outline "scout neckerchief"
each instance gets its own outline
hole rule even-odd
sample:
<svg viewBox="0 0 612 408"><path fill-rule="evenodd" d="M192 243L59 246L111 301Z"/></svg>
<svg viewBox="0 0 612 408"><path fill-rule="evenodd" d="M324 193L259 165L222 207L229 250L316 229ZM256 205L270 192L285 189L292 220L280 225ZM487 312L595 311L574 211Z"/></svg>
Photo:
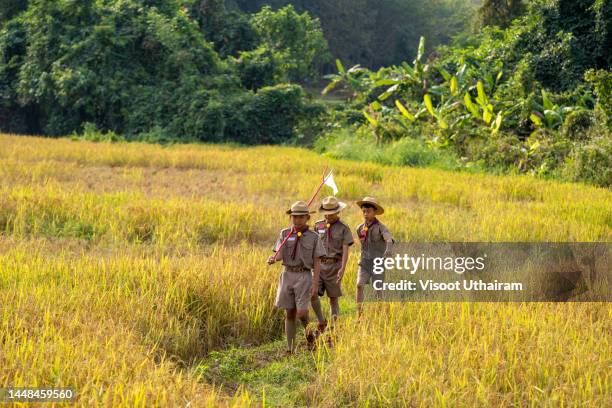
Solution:
<svg viewBox="0 0 612 408"><path fill-rule="evenodd" d="M296 239L294 247L292 253L292 259L295 259L296 253L297 248L299 243L299 240L304 232L308 230L308 226L306 226L303 231L296 231L297 238Z"/></svg>
<svg viewBox="0 0 612 408"><path fill-rule="evenodd" d="M364 222L364 226L363 226L361 231L360 234L363 238L362 241L363 241L362 245L367 247L368 242L367 239L369 231L370 228L379 222L378 219L375 218L373 222L369 225Z"/></svg>
<svg viewBox="0 0 612 408"><path fill-rule="evenodd" d="M339 219L335 221L333 222L335 223L330 223L326 221L326 225L325 223L326 229L326 246L327 252L329 255L329 243L331 239L331 230L332 226L336 224L339 220Z"/></svg>

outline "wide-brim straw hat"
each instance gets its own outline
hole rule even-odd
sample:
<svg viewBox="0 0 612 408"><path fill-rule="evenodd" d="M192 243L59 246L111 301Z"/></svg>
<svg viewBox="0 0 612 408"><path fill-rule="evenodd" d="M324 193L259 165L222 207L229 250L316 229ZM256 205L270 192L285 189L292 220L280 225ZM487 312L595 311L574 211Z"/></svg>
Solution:
<svg viewBox="0 0 612 408"><path fill-rule="evenodd" d="M366 197L361 200L357 201L356 204L360 207L365 204L369 204L375 207L376 211L375 212L376 216L384 213L384 209L378 202L375 197Z"/></svg>
<svg viewBox="0 0 612 408"><path fill-rule="evenodd" d="M319 213L326 214L334 214L339 212L346 208L346 203L339 201L336 197L332 196L328 196L322 200L321 205L318 210Z"/></svg>
<svg viewBox="0 0 612 408"><path fill-rule="evenodd" d="M308 215L313 213L316 211L310 211L308 206L306 202L302 201L298 201L292 204L290 209L286 211L286 214L293 215Z"/></svg>

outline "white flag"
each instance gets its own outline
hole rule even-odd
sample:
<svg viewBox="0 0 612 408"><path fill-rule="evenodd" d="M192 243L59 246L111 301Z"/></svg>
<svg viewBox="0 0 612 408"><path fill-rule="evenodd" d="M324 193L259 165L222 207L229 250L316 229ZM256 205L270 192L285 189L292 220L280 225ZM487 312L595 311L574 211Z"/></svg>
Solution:
<svg viewBox="0 0 612 408"><path fill-rule="evenodd" d="M334 197L338 192L338 188L335 183L332 172L330 172L324 181L324 184L332 188Z"/></svg>

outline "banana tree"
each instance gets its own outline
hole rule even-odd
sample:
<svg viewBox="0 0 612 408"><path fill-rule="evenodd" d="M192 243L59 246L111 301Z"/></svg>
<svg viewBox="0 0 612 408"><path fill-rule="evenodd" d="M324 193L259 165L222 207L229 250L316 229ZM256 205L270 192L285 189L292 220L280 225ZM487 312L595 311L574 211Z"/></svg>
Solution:
<svg viewBox="0 0 612 408"><path fill-rule="evenodd" d="M490 127L492 134L498 133L503 121L504 112L500 109L495 115L494 106L488 95L486 93L482 81L478 81L476 86L477 96L474 104L469 89L464 95L463 104L473 119L483 122Z"/></svg>
<svg viewBox="0 0 612 408"><path fill-rule="evenodd" d="M446 80L443 84L430 88L431 94L427 93L423 98L423 103L427 112L431 115L442 130L450 130L451 138L473 119L478 121L488 126L492 134L496 134L502 126L504 112L500 110L496 112L494 103L486 93L483 83L479 80L476 86L477 96L474 103L470 94L470 89L464 81L466 67L462 66L455 76L441 69L440 71ZM433 104L432 93L439 99L438 105Z"/></svg>
<svg viewBox="0 0 612 408"><path fill-rule="evenodd" d="M323 77L331 81L322 91L323 96L341 84L344 84L350 88L353 92L353 97L363 94L370 86L370 79L372 75L371 71L365 68L363 68L358 64L347 70L344 67L341 61L337 58L336 63L338 74L332 74Z"/></svg>
<svg viewBox="0 0 612 408"><path fill-rule="evenodd" d="M495 107L501 107L485 91L483 80L478 81L476 85L471 85L468 64L464 63L452 74L442 67L422 63L425 51L425 40L422 36L417 54L412 66L404 62L401 66L383 69L369 76L371 93L375 88L387 87L378 97L376 102L369 107L371 113L363 112L369 123L375 126L383 126L392 119L407 127L409 122L415 122L430 115L442 131L441 135L446 140L454 138L462 133L462 129L469 127L474 120L488 127L493 135L500 130L505 112ZM486 86L491 92L497 86L503 75L501 69L495 77L489 74L485 75ZM444 81L433 84L429 83L433 66L440 74ZM372 113L372 106L382 106L376 115ZM413 102L405 105L401 100L410 100ZM386 117L390 106L391 118ZM474 101L471 92L477 93ZM393 104L385 103L389 99Z"/></svg>
<svg viewBox="0 0 612 408"><path fill-rule="evenodd" d="M566 106L564 107L553 103L550 99L546 91L542 88L541 92L542 98L542 104L534 103L533 106L535 109L530 116L531 120L537 128L543 127L550 129L555 129L563 124L565 116L580 108L573 106Z"/></svg>
<svg viewBox="0 0 612 408"><path fill-rule="evenodd" d="M420 37L419 44L416 57L413 61L412 67L405 61L398 67L392 67L389 72L388 76L373 83L373 87L389 86L378 98L383 101L393 96L404 93L410 88L415 88L422 93L426 93L428 86L428 76L431 68L430 64L421 62L425 54L425 37Z"/></svg>

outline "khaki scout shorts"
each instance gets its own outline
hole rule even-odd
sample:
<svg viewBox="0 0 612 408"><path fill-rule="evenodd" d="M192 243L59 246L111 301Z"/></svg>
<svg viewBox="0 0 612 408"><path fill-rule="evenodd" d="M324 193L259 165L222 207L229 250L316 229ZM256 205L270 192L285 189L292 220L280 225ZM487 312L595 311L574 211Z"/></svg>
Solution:
<svg viewBox="0 0 612 408"><path fill-rule="evenodd" d="M357 281L358 286L366 285L377 280L384 281L384 272L381 274L375 274L373 271L373 259L361 259L359 263L359 267Z"/></svg>
<svg viewBox="0 0 612 408"><path fill-rule="evenodd" d="M319 280L318 285L318 295L323 296L327 292L328 297L338 297L342 296L341 286L337 282L337 274L342 264L340 260L338 262L331 264L327 264L321 263L321 267Z"/></svg>
<svg viewBox="0 0 612 408"><path fill-rule="evenodd" d="M277 291L275 304L278 308L287 309L309 310L310 305L310 291L312 283L312 276L311 272L289 272L284 267L280 276Z"/></svg>

